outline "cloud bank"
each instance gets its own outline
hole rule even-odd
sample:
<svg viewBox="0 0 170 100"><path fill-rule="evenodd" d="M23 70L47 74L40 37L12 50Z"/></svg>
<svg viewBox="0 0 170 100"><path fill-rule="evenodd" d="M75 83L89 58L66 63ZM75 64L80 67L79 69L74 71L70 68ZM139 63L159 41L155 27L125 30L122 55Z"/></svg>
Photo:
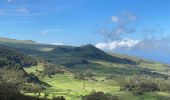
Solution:
<svg viewBox="0 0 170 100"><path fill-rule="evenodd" d="M53 32L63 32L63 30L59 29L53 29L49 30L43 30L41 33L41 34L46 35L47 35Z"/></svg>
<svg viewBox="0 0 170 100"><path fill-rule="evenodd" d="M164 30L159 26L140 27L140 29L135 26L135 22L138 20L136 15L133 14L129 12L126 12L119 15L112 15L110 21L112 22L113 26L108 27L100 28L99 29L97 32L104 37L104 42L97 43L96 46L98 48L105 50L112 50L110 51L119 50L138 51L138 52L142 51L143 52L158 52L163 53L170 54L170 36L165 36L164 34ZM134 38L136 37L137 39ZM132 38L133 36L133 40Z"/></svg>
<svg viewBox="0 0 170 100"><path fill-rule="evenodd" d="M128 47L130 49L136 46L139 42L139 40L134 40L126 38L125 39L112 41L106 42L97 43L96 46L98 48L105 50L112 50L119 49L122 48L120 49L125 48L127 49Z"/></svg>
<svg viewBox="0 0 170 100"><path fill-rule="evenodd" d="M137 20L137 16L136 16L133 14L129 12L125 12L123 13L119 14L121 15L115 15L111 16L110 22L111 21L114 27L110 28L104 27L98 29L100 30L97 30L98 33L104 36L105 40L111 41L113 40L120 39L121 37L121 35L132 33L135 33L136 31L137 30L133 27L133 23Z"/></svg>

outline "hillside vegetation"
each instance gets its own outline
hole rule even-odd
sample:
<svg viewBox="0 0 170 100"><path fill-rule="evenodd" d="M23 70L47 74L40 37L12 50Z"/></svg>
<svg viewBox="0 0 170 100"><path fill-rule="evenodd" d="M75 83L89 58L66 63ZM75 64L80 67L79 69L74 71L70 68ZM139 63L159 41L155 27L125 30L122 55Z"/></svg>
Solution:
<svg viewBox="0 0 170 100"><path fill-rule="evenodd" d="M170 65L160 63L144 59L140 59L136 57L125 56L125 55L107 53L97 48L90 44L78 47L70 46L59 46L43 44L40 44L30 41L13 40L4 38L6 40L0 39L0 64L1 70L0 77L2 77L1 83L6 84L0 86L8 86L8 84L12 84L15 86L6 88L17 88L17 93L22 96L38 99L70 100L134 100L170 100L170 84L169 75ZM3 93L3 89L0 93Z"/></svg>

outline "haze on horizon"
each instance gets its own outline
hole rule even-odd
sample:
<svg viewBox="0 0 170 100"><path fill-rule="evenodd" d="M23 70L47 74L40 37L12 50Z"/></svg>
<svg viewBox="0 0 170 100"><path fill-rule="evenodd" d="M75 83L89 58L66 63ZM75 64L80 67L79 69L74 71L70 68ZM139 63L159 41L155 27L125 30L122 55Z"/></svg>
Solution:
<svg viewBox="0 0 170 100"><path fill-rule="evenodd" d="M0 37L12 38L24 40L32 40L41 43L45 43L61 45L73 45L77 46L87 44L92 44L101 49L108 51L136 56L142 57L166 63L170 63L169 54L170 56L170 12L169 14L170 8L170 0L139 0L141 1L133 0L81 0L16 0L0 0Z"/></svg>

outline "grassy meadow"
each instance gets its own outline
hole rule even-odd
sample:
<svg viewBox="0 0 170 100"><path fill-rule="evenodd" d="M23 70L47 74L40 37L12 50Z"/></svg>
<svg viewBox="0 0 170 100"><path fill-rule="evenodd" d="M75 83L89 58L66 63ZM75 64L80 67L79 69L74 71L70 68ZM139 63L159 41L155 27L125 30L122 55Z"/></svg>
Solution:
<svg viewBox="0 0 170 100"><path fill-rule="evenodd" d="M24 68L26 72L30 73L34 73L36 75L44 82L48 83L51 86L46 89L47 90L42 91L41 95L42 99L45 93L48 93L48 98L51 99L55 96L63 96L67 99L65 100L81 100L82 96L89 94L93 91L101 91L105 93L109 93L113 95L117 96L121 99L119 100L165 100L163 99L160 98L165 98L165 99L166 100L166 98L170 97L170 95L169 93L161 92L149 92L142 94L144 95L137 96L139 95L134 95L130 92L126 91L120 91L120 85L116 80L112 79L106 79L106 76L94 76L94 79L96 80L80 80L74 79L74 74L66 70L64 74L56 74L49 77L47 76L42 77L42 75L39 71L43 71L43 64L38 64L37 66L33 66L28 68ZM105 62L96 62L94 63L98 63L106 65L106 66L111 64L109 63ZM30 93L23 93L26 95L36 96L38 94ZM114 63L112 67L115 67ZM121 67L126 67L124 66L123 66Z"/></svg>

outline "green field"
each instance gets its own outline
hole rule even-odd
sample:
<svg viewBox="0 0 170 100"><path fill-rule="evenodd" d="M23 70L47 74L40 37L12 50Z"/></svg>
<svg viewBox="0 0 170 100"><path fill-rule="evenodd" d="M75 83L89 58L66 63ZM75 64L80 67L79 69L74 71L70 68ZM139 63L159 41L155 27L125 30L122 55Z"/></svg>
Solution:
<svg viewBox="0 0 170 100"><path fill-rule="evenodd" d="M63 96L67 99L65 100L81 100L81 97L85 95L89 94L93 91L102 91L105 93L109 93L113 95L117 96L121 99L119 100L163 100L160 98L163 98L170 97L170 95L169 93L159 92L152 92L144 93L144 95L138 96L136 96L129 92L125 91L120 91L120 87L118 82L115 80L109 79L107 80L105 76L95 76L95 81L93 80L80 80L74 79L74 75L68 71L67 71L63 74L56 74L49 77L46 76L42 78L40 73L36 71L43 71L43 65L41 64L37 65L39 66L34 66L29 68L25 68L26 72L31 73L33 73L40 77L41 80L52 86L50 87L49 87L41 93L41 97L43 97L44 93L48 93L49 94L48 98L50 99L55 96ZM29 93L25 93L23 94L34 96L38 95L37 94ZM99 62L103 64L105 63L101 62ZM106 63L105 65L107 65Z"/></svg>

